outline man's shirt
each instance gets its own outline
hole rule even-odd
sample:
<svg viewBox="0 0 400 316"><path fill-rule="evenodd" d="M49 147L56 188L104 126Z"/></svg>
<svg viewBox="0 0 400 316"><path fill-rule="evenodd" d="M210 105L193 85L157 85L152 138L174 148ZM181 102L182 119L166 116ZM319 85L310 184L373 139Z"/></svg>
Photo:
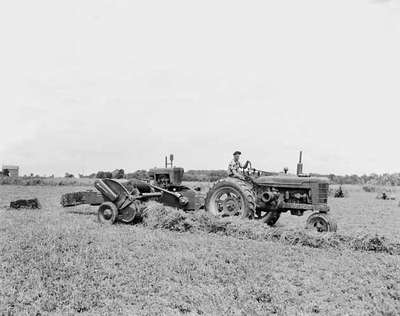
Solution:
<svg viewBox="0 0 400 316"><path fill-rule="evenodd" d="M232 160L229 165L228 168L228 174L229 176L233 175L237 172L240 172L240 168L243 168L243 165L238 161Z"/></svg>

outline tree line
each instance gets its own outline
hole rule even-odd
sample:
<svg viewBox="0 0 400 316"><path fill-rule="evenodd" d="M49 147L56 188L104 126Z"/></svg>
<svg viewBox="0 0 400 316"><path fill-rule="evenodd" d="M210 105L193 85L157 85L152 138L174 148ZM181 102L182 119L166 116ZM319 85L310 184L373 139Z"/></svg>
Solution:
<svg viewBox="0 0 400 316"><path fill-rule="evenodd" d="M331 174L327 175L317 174L310 174L313 176L329 178L332 184L357 184L362 185L369 184L373 185L396 186L400 186L400 173L390 173L379 174L374 173L367 175L339 175ZM213 182L228 176L227 170L189 170L184 173L183 181L210 182ZM145 180L149 178L148 171L146 170L139 170L129 173L125 173L123 169L117 169L111 172L101 171L87 176L79 175L82 178L115 178L120 179L124 178L128 179L135 178ZM67 173L65 177L73 177L72 175Z"/></svg>
<svg viewBox="0 0 400 316"><path fill-rule="evenodd" d="M367 175L365 174L360 176L358 175L346 175L342 176L331 174L327 176L333 184L359 184L363 185L368 184L374 185L393 186L400 186L400 173L394 173L388 174L390 173L379 174L374 173Z"/></svg>

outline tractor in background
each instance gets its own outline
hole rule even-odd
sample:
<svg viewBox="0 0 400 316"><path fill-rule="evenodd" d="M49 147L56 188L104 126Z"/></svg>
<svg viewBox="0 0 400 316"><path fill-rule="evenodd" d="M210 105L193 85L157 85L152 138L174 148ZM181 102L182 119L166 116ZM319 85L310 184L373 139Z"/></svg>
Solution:
<svg viewBox="0 0 400 316"><path fill-rule="evenodd" d="M173 162L174 157L170 154L170 162L165 157L165 168L151 168L148 173L150 179L148 182L136 179L121 181L117 181L109 179L100 180L96 180L95 186L104 198L104 202L99 206L98 213L99 222L112 224L117 220L127 223L133 222L143 203L151 200L156 201L164 205L181 209L185 211L194 211L200 209L204 203L204 199L198 191L182 185L182 180L184 173L184 169L179 167L174 167Z"/></svg>

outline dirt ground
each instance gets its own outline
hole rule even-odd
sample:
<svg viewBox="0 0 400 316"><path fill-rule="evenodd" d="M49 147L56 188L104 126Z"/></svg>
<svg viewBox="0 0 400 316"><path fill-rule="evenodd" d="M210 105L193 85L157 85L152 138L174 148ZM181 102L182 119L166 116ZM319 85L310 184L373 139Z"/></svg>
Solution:
<svg viewBox="0 0 400 316"><path fill-rule="evenodd" d="M209 315L396 315L400 314L400 258L396 255L348 250L324 249L285 245L278 242L265 242L201 233L180 233L159 229L153 230L140 225L116 225L109 227L97 224L96 209L88 206L64 209L59 206L60 194L82 189L78 187L0 186L0 314L10 315L65 314L107 315L111 314L148 315L204 314ZM397 201L381 201L375 199L376 193L365 193L358 187L345 187L350 196L344 199L330 199L332 214L337 220L340 234L357 235L361 233L376 233L396 241L400 241L400 208ZM39 210L9 210L5 207L12 199L38 197L44 207ZM283 229L302 228L307 216L297 217L284 214L277 225Z"/></svg>

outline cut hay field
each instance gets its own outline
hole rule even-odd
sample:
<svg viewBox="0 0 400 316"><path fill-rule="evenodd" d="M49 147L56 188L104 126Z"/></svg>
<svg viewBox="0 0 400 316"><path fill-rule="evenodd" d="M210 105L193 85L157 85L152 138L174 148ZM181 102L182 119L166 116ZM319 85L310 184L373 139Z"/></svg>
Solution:
<svg viewBox="0 0 400 316"><path fill-rule="evenodd" d="M150 214L143 224L103 226L96 222L96 208L85 206L63 209L59 204L61 194L89 187L49 186L6 186L0 186L0 315L76 314L93 315L202 315L400 315L400 252L393 253L385 248L337 247L333 244L301 242L300 238L307 238L311 241L321 241L314 234L302 233L306 217L282 216L276 228L269 228L247 222L233 222L226 230L186 229L189 218L184 219L179 212L166 213L170 218ZM376 193L365 193L358 187L346 187L350 197L343 199L330 199L332 214L338 221L338 235L327 235L323 241L353 239L375 234L395 245L400 245L400 208L397 201L380 201L375 199ZM12 199L38 197L42 205L41 210L8 210L7 206ZM286 239L270 238L263 240L265 236L276 235L278 230ZM179 224L185 219L184 227Z"/></svg>

